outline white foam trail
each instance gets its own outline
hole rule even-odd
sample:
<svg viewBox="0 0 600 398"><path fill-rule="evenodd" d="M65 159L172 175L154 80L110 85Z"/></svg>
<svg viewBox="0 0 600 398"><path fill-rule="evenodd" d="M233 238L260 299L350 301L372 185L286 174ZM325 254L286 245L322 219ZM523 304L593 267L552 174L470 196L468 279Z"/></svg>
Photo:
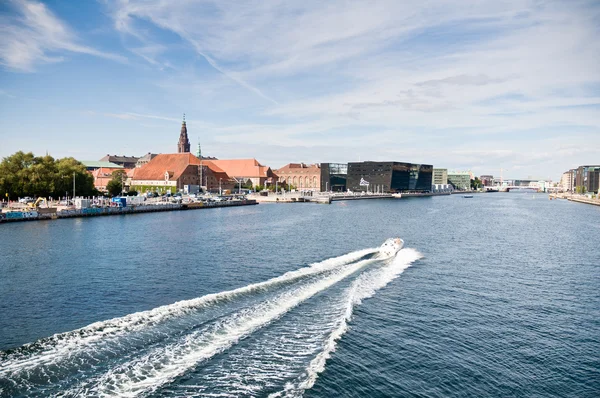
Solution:
<svg viewBox="0 0 600 398"><path fill-rule="evenodd" d="M289 290L272 299L250 308L240 311L213 325L208 331L204 330L188 335L178 344L158 348L150 353L111 370L96 380L91 380L93 387L89 388L82 386L76 391L67 392L66 395L79 393L85 391L101 396L116 396L131 397L146 392L153 391L194 367L199 363L230 347L238 341L276 319L306 300L377 260L372 259L359 261L340 268L323 278L294 289Z"/></svg>
<svg viewBox="0 0 600 398"><path fill-rule="evenodd" d="M268 395L273 398L284 396L302 396L304 391L311 388L314 384L319 374L325 369L325 365L327 360L335 350L338 340L344 335L348 328L348 321L351 319L354 307L361 304L362 300L371 297L380 289L396 278L415 261L423 257L417 250L410 248L406 248L398 252L397 256L387 265L379 269L361 274L351 285L348 292L348 298L344 315L339 321L327 340L322 350L310 363L307 367L302 380L295 384L290 383L286 385L283 391Z"/></svg>
<svg viewBox="0 0 600 398"><path fill-rule="evenodd" d="M225 300L229 300L237 296L260 291L277 285L294 281L304 277L325 272L356 261L365 256L376 252L379 248L372 248L353 252L337 257L328 259L265 281L248 285L237 289L207 295L194 299L181 301L171 304L109 320L93 323L85 327L69 332L54 335L42 344L46 346L40 351L34 350L33 355L9 356L4 359L0 373L0 377L5 377L41 366L52 364L86 350L97 342L104 342L106 338L113 338L153 325L170 318L184 315L190 312ZM21 347L26 349L36 343L32 343Z"/></svg>

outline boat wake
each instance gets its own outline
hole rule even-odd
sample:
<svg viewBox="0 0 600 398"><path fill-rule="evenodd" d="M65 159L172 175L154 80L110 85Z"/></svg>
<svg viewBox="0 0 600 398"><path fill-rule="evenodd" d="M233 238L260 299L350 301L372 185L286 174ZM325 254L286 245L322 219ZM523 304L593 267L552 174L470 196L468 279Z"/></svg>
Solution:
<svg viewBox="0 0 600 398"><path fill-rule="evenodd" d="M313 385L340 337L346 332L353 308L395 278L421 256L415 249L401 249L396 256L389 259L377 258L378 249L366 249L323 261L266 281L165 306L90 325L84 328L60 334L11 350L0 352L0 396L167 396L204 396L214 394L242 396L299 396Z"/></svg>

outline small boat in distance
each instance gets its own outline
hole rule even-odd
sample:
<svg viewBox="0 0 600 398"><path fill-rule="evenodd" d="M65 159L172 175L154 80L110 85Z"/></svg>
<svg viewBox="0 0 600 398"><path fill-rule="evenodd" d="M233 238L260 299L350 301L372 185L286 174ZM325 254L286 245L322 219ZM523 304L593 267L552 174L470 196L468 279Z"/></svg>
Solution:
<svg viewBox="0 0 600 398"><path fill-rule="evenodd" d="M473 195L464 195L463 198L473 198Z"/></svg>
<svg viewBox="0 0 600 398"><path fill-rule="evenodd" d="M379 258L390 258L396 255L397 252L403 247L404 241L399 238L390 238L385 241L381 246L379 250Z"/></svg>

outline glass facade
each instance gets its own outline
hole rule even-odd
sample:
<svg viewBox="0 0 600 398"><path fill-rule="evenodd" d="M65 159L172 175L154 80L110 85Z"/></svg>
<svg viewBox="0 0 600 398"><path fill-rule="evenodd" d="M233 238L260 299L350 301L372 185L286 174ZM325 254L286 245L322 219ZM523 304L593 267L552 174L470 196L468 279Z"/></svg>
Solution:
<svg viewBox="0 0 600 398"><path fill-rule="evenodd" d="M433 166L429 165L395 162L369 162L354 162L348 163L348 169L347 188L354 192L366 191L375 192L405 192L409 191L420 192L430 192L432 184Z"/></svg>
<svg viewBox="0 0 600 398"><path fill-rule="evenodd" d="M324 192L329 191L338 192L342 192L346 191L348 169L348 165L344 163L321 163L321 191Z"/></svg>
<svg viewBox="0 0 600 398"><path fill-rule="evenodd" d="M591 166L581 166L576 169L575 174L575 182L576 188L584 192L598 192L600 183L600 165L595 165Z"/></svg>
<svg viewBox="0 0 600 398"><path fill-rule="evenodd" d="M448 173L448 183L452 185L456 190L470 190L471 184L471 179L469 173Z"/></svg>

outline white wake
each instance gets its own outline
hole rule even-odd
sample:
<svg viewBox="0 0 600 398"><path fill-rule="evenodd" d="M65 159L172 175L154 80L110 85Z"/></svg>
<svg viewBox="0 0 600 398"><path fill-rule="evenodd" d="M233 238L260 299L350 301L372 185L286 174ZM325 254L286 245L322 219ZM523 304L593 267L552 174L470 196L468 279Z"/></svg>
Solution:
<svg viewBox="0 0 600 398"><path fill-rule="evenodd" d="M71 358L79 352L89 351L91 347L101 343L105 344L107 340L119 337L175 317L180 317L202 308L243 295L249 294L265 290L281 284L291 283L305 277L329 271L341 266L357 261L367 255L374 253L378 250L373 248L357 251L337 257L325 260L262 282L248 285L237 289L207 295L194 299L182 301L150 310L131 314L122 317L94 323L80 329L55 335L42 341L25 345L16 353L3 358L0 370L0 378L8 378L12 375L35 368L55 364L63 360Z"/></svg>

